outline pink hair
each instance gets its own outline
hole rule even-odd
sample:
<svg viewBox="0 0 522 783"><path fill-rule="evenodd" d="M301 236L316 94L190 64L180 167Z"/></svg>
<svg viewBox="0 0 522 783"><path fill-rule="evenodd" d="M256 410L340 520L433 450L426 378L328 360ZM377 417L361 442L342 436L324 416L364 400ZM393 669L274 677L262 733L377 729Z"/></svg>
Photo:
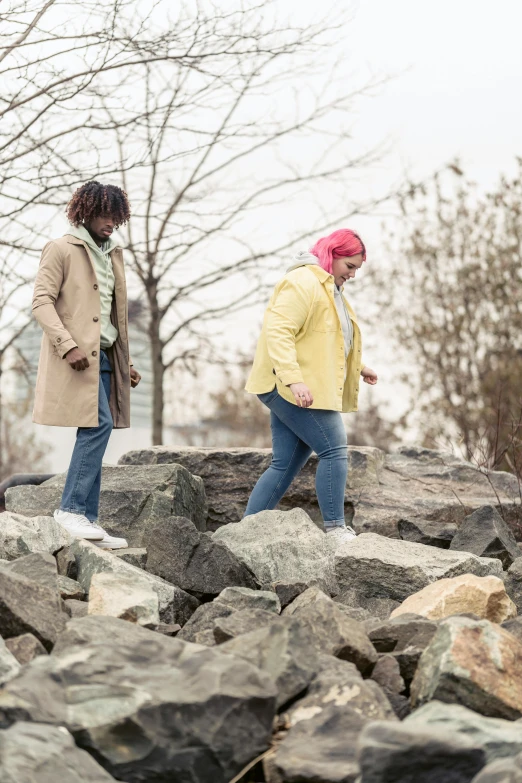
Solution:
<svg viewBox="0 0 522 783"><path fill-rule="evenodd" d="M358 234L351 230L347 229L339 229L329 235L318 240L309 252L317 257L320 265L327 272L332 275L332 264L334 259L353 256L362 253L363 261L366 261L366 250L364 245Z"/></svg>

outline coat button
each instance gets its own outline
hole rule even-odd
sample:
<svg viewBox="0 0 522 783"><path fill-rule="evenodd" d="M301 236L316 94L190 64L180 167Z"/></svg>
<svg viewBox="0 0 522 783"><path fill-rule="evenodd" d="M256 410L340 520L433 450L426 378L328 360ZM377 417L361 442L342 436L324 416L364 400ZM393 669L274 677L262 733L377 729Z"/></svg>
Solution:
<svg viewBox="0 0 522 783"><path fill-rule="evenodd" d="M61 338L57 337L56 342L59 343L61 342Z"/></svg>
<svg viewBox="0 0 522 783"><path fill-rule="evenodd" d="M98 290L98 285L96 284L93 285L94 290Z"/></svg>
<svg viewBox="0 0 522 783"><path fill-rule="evenodd" d="M97 351L92 351L92 356L97 356Z"/></svg>
<svg viewBox="0 0 522 783"><path fill-rule="evenodd" d="M98 317L94 316L96 317L93 317L93 321L96 322L99 320Z"/></svg>

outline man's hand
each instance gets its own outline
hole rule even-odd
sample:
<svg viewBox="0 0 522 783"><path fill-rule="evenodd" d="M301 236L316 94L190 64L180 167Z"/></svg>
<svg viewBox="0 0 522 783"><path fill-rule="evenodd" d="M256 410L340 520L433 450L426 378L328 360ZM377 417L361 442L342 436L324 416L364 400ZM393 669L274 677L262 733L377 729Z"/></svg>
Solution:
<svg viewBox="0 0 522 783"><path fill-rule="evenodd" d="M86 354L77 347L74 347L69 351L65 354L65 358L73 370L82 371L89 367L89 362L87 358Z"/></svg>
<svg viewBox="0 0 522 783"><path fill-rule="evenodd" d="M296 402L298 406L306 408L311 406L313 402L313 396L311 392L307 386L303 383L295 383L288 385L294 395Z"/></svg>
<svg viewBox="0 0 522 783"><path fill-rule="evenodd" d="M365 382L371 385L376 385L378 378L377 373L370 368L365 366L361 371L361 375L364 381Z"/></svg>
<svg viewBox="0 0 522 783"><path fill-rule="evenodd" d="M141 376L138 371L136 371L131 365L130 369L131 387L132 388L136 388L139 383L141 379Z"/></svg>

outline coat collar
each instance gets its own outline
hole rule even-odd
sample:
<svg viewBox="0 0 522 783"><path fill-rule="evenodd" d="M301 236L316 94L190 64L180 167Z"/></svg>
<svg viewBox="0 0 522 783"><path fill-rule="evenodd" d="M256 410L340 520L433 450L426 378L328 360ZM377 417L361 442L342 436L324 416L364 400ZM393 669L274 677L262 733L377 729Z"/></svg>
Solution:
<svg viewBox="0 0 522 783"><path fill-rule="evenodd" d="M74 236L70 234L64 234L64 238L67 242L71 244L83 246L83 247L87 248L86 243L81 239ZM121 246L114 246L111 252L117 251L121 252Z"/></svg>

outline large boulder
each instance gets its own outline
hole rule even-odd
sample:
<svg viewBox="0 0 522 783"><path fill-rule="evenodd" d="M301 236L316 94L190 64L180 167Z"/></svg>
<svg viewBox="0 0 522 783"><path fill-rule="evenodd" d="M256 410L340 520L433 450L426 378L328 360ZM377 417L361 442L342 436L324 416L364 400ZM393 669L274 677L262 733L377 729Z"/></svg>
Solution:
<svg viewBox="0 0 522 783"><path fill-rule="evenodd" d="M158 595L160 621L167 623L178 623L182 625L189 619L199 604L198 600L181 589L118 558L111 552L100 548L89 542L77 539L71 546L70 550L76 560L78 573L78 581L86 592L89 592L92 578L94 574L109 572L116 576L120 575L141 584L146 583Z"/></svg>
<svg viewBox="0 0 522 783"><path fill-rule="evenodd" d="M318 661L309 630L300 622L293 618L284 618L273 615L272 623L230 640L219 646L221 651L249 660L259 669L268 673L275 682L277 689L277 708L281 708L305 690L318 670Z"/></svg>
<svg viewBox="0 0 522 783"><path fill-rule="evenodd" d="M275 619L279 619L272 612L261 609L242 609L244 610L234 611L229 615L225 617L222 616L216 619L213 628L214 637L217 644L221 644L230 640L234 639L264 626L272 624Z"/></svg>
<svg viewBox="0 0 522 783"><path fill-rule="evenodd" d="M444 549L448 549L454 536L457 532L458 528L456 524L433 521L428 521L417 519L411 519L403 518L398 521L398 529L399 537L403 540L433 546Z"/></svg>
<svg viewBox="0 0 522 783"><path fill-rule="evenodd" d="M475 774L481 770L486 760L486 752L474 739L441 727L416 726L413 715L412 722L395 723L376 721L366 726L359 737L358 759L361 771L360 783L432 783L470 783Z"/></svg>
<svg viewBox="0 0 522 783"><path fill-rule="evenodd" d="M175 515L189 518L201 530L205 530L207 507L204 486L201 478L193 475L180 465L137 466L103 466L100 501L100 522L110 534L126 538L130 547L141 547L144 534L157 520ZM52 515L54 509L58 508L65 483L66 474L60 474L38 486L30 485L14 487L6 490L6 509L31 517L39 515Z"/></svg>
<svg viewBox="0 0 522 783"><path fill-rule="evenodd" d="M199 532L191 521L186 518L174 516L157 520L146 532L143 538L143 543L147 550L146 570L188 591L204 596L214 596L227 587L238 586L253 588L257 586L256 579L244 562L240 559L223 543L212 540L209 536Z"/></svg>
<svg viewBox="0 0 522 783"><path fill-rule="evenodd" d="M258 590L254 590L244 587L226 587L215 599L216 602L223 603L231 607L236 610L247 609L261 609L279 614L281 610L281 602L276 592Z"/></svg>
<svg viewBox="0 0 522 783"><path fill-rule="evenodd" d="M459 704L449 704L434 700L421 707L405 719L405 724L423 727L427 730L441 728L449 731L456 736L458 735L473 739L476 745L484 750L487 762L497 759L515 755L522 752L522 723L518 721L512 721L486 717Z"/></svg>
<svg viewBox="0 0 522 783"><path fill-rule="evenodd" d="M398 665L400 675L405 683L407 692L412 681L421 655L432 639L437 629L436 623L417 615L405 614L372 627L369 631L369 637L376 650L381 654L390 654Z"/></svg>
<svg viewBox="0 0 522 783"><path fill-rule="evenodd" d="M505 575L504 579L506 591L517 607L518 611L522 613L522 558L517 558L512 564Z"/></svg>
<svg viewBox="0 0 522 783"><path fill-rule="evenodd" d="M251 492L261 474L268 468L271 460L271 450L243 448L221 449L212 448L155 446L150 448L131 451L121 457L119 461L120 465L165 465L175 463L182 465L192 473L203 479L208 500L208 515L207 526L209 530L214 530L225 524L238 522L243 516ZM350 492L357 493L362 487L377 487L385 453L373 447L348 447L347 504L351 500ZM322 517L318 506L315 488L315 476L317 468L317 457L313 455L294 481L279 505L280 510L289 510L296 507L303 508L322 529Z"/></svg>
<svg viewBox="0 0 522 783"><path fill-rule="evenodd" d="M49 587L20 574L11 572L5 568L0 568L0 635L5 639L27 633L32 633L44 646L47 650L51 649L59 632L64 629L66 616L61 607L61 600L56 587Z"/></svg>
<svg viewBox="0 0 522 783"><path fill-rule="evenodd" d="M203 645L212 646L216 645L216 639L214 633L215 626L221 618L226 618L233 614L236 610L226 604L214 601L200 605L195 611L179 633L177 638L190 642Z"/></svg>
<svg viewBox="0 0 522 783"><path fill-rule="evenodd" d="M391 614L392 618L405 614L413 613L434 620L439 620L452 615L467 613L472 613L482 619L486 619L496 623L501 623L516 616L517 608L506 592L503 581L496 576L480 577L470 574L465 574L460 576L436 581L410 596Z"/></svg>
<svg viewBox="0 0 522 783"><path fill-rule="evenodd" d="M455 552L395 539L389 539L379 535L368 533L359 536L341 545L335 552L335 571L340 590L351 589L355 586L358 591L377 598L388 598L401 601L429 584L445 577L452 577L467 573L483 576L493 575L502 576L502 567L499 560L482 558L465 552Z"/></svg>
<svg viewBox="0 0 522 783"><path fill-rule="evenodd" d="M284 615L298 618L310 631L313 644L319 652L329 654L354 663L361 672L369 674L377 660L377 654L362 624L351 618L347 617L333 600L317 588L313 587L303 593L291 604L284 610Z"/></svg>
<svg viewBox="0 0 522 783"><path fill-rule="evenodd" d="M71 734L63 727L32 723L18 722L0 733L0 780L4 783L51 783L55 781L61 783L109 783L115 779L109 774L86 752L77 747Z"/></svg>
<svg viewBox="0 0 522 783"><path fill-rule="evenodd" d="M11 561L34 552L48 552L52 554L71 543L72 539L68 532L51 517L44 514L27 516L7 511L2 514L2 522L0 534L0 558Z"/></svg>
<svg viewBox="0 0 522 783"><path fill-rule="evenodd" d="M300 581L321 583L329 592L335 592L336 588L332 567L331 550L325 533L319 529L302 509L297 508L291 511L263 511L245 518L240 522L222 527L213 534L212 539L226 545L240 560L244 561L255 576L261 587L269 589L274 582L283 581Z"/></svg>
<svg viewBox="0 0 522 783"><path fill-rule="evenodd" d="M370 680L363 680L354 665L322 654L319 658L319 669L305 696L294 703L285 714L289 730L277 750L271 765L273 771L267 775L267 780L298 781L305 783L354 783L358 773L356 754L357 737L364 725L373 720L396 720L388 700L378 685Z"/></svg>
<svg viewBox="0 0 522 783"><path fill-rule="evenodd" d="M276 689L271 677L243 659L220 652L218 648L202 650L179 640L152 633L129 623L124 623L126 643L115 641L108 634L103 641L63 648L52 655L36 659L0 691L0 713L4 727L21 719L65 727L72 733L80 747L88 749L105 769L117 779L135 783L151 780L197 781L201 783L228 783L246 764L269 746L276 701ZM85 618L73 622L80 624L90 619L119 621L109 618Z"/></svg>
<svg viewBox="0 0 522 783"><path fill-rule="evenodd" d="M411 687L412 706L417 707L433 699L449 703L458 703L486 716L513 720L522 717L522 643L501 627L486 620L474 620L466 617L454 616L441 621L435 634L421 656Z"/></svg>
<svg viewBox="0 0 522 783"><path fill-rule="evenodd" d="M521 554L513 534L494 506L486 505L475 511L464 519L458 531L451 542L450 549L470 552L482 557L494 557L500 560L506 570Z"/></svg>
<svg viewBox="0 0 522 783"><path fill-rule="evenodd" d="M159 612L159 599L157 593L146 579L138 579L133 575L110 572L102 572L93 575L90 584L88 610L88 615L108 615L142 625L156 625L160 623Z"/></svg>

